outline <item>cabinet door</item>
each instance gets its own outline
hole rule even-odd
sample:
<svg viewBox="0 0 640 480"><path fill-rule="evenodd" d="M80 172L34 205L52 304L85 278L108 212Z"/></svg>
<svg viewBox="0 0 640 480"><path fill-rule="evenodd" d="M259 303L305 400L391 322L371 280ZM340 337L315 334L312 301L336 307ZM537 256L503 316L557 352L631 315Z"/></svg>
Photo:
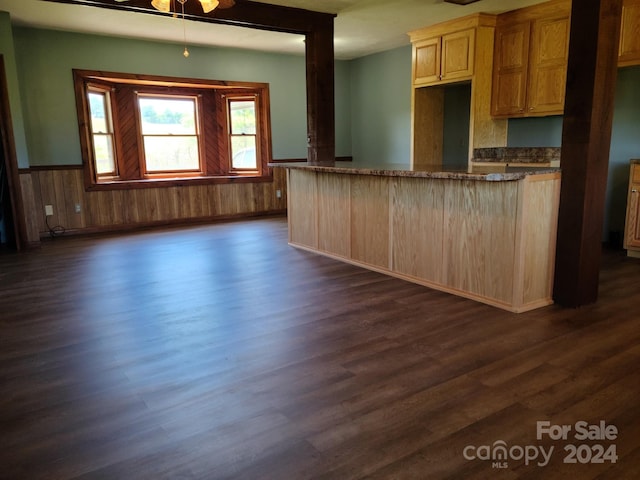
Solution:
<svg viewBox="0 0 640 480"><path fill-rule="evenodd" d="M623 4L620 38L620 44L618 64L621 66L640 65L640 0L625 0Z"/></svg>
<svg viewBox="0 0 640 480"><path fill-rule="evenodd" d="M640 248L640 164L632 164L631 170L627 208L626 223L626 230L624 242L625 247Z"/></svg>
<svg viewBox="0 0 640 480"><path fill-rule="evenodd" d="M539 115L562 114L564 110L564 105L570 24L567 16L556 18L545 18L534 21L532 27L532 45L529 66L529 82L527 90L527 114L532 115Z"/></svg>
<svg viewBox="0 0 640 480"><path fill-rule="evenodd" d="M530 32L530 22L526 22L517 24L496 28L494 54L494 62L492 100L492 116L516 116L525 112Z"/></svg>
<svg viewBox="0 0 640 480"><path fill-rule="evenodd" d="M413 49L413 84L424 84L436 82L440 80L441 48L441 41L440 36L415 43Z"/></svg>
<svg viewBox="0 0 640 480"><path fill-rule="evenodd" d="M456 80L472 77L474 64L473 53L474 55L475 28L462 31L442 36L442 59L441 80L445 81Z"/></svg>

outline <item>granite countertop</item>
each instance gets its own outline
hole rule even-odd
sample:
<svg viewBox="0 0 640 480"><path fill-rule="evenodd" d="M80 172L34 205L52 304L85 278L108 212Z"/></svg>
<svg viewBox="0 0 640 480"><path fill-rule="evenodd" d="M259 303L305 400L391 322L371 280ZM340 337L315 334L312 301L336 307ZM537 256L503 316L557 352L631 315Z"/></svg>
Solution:
<svg viewBox="0 0 640 480"><path fill-rule="evenodd" d="M439 166L426 166L412 168L403 164L372 165L355 165L351 162L337 162L333 165L312 165L302 162L293 163L273 163L268 166L274 167L309 170L318 172L401 177L430 178L487 181L515 181L523 179L527 176L560 172L560 168L542 167L502 167L499 172L489 167L478 166L467 169L461 168L450 168Z"/></svg>
<svg viewBox="0 0 640 480"><path fill-rule="evenodd" d="M523 163L544 163L559 162L560 159L561 147L492 147L490 148L480 148L474 149L472 161L477 162Z"/></svg>

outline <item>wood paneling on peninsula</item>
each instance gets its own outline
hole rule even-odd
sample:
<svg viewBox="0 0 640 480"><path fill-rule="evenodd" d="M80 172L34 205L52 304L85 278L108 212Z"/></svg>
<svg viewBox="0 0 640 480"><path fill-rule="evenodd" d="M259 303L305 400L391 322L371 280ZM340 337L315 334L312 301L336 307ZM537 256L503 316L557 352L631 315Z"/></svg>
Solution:
<svg viewBox="0 0 640 480"><path fill-rule="evenodd" d="M327 174L318 174L316 177L318 184L317 196L318 202L318 230L335 232L331 236L318 238L318 247L322 250L331 251L345 257L351 256L351 248L349 231L351 227L351 213L350 209L351 189L351 183L347 177Z"/></svg>
<svg viewBox="0 0 640 480"><path fill-rule="evenodd" d="M358 175L350 178L351 190L350 204L351 220L351 258L362 263L378 267L388 268L390 261L390 216L389 193L391 180L387 177L382 177L363 175ZM331 231L320 231L318 236L332 235Z"/></svg>
<svg viewBox="0 0 640 480"><path fill-rule="evenodd" d="M444 205L445 182L430 182L426 184L419 179L409 178L397 178L392 184L391 199L393 215L391 227L394 237L399 240L394 243L395 248L392 253L392 265L399 273L437 283L443 283L443 268L441 260L444 246L444 233L442 228ZM424 237L425 232L431 232L431 238L429 242L417 241L412 242L411 239L420 239Z"/></svg>
<svg viewBox="0 0 640 480"><path fill-rule="evenodd" d="M510 174L508 169L505 173L430 172L406 170L388 171L373 169L305 167L291 164L288 169L289 227L290 244L414 282L516 312L531 310L551 303L560 180L560 172L549 169Z"/></svg>
<svg viewBox="0 0 640 480"><path fill-rule="evenodd" d="M292 176L287 173L287 184L288 188L298 191L306 191L305 203L293 205L290 197L288 195L288 216L290 220L289 239L289 243L298 243L310 246L312 248L318 248L318 208L319 204L317 196L317 185L315 175L311 173L303 172L303 174Z"/></svg>
<svg viewBox="0 0 640 480"><path fill-rule="evenodd" d="M82 166L48 168L38 167L20 174L22 188L26 199L32 191L33 203L25 202L30 242L38 240L39 236L47 235L50 227L59 226L71 233L117 230L163 224L197 222L225 218L283 212L286 207L286 184L284 172L279 169L274 170L273 182L209 184L130 189L126 190L85 191ZM44 205L53 205L54 215L49 218L49 227L45 222ZM281 198L277 198L277 190L281 191Z"/></svg>

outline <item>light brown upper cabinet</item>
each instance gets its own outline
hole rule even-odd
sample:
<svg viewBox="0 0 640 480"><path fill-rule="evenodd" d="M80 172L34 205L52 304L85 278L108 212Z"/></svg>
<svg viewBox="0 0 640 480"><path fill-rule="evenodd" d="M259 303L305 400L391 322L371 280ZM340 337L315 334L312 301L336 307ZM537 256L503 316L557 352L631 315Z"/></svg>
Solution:
<svg viewBox="0 0 640 480"><path fill-rule="evenodd" d="M466 159L462 157L460 150L455 149L456 162L469 161L475 148L479 148L506 145L507 131L507 119L491 117L490 103L496 15L477 13L408 32L412 43L412 84L411 165L415 167L442 165L446 156L448 161L455 159L449 154L454 141L463 150L467 143L464 129L468 129L468 152ZM457 138L452 141L451 129L445 129L445 120L464 118L465 122L458 122ZM451 99L455 97L456 101L453 107ZM467 98L469 105L467 114L466 107Z"/></svg>
<svg viewBox="0 0 640 480"><path fill-rule="evenodd" d="M530 32L530 22L525 22L512 25L506 25L496 29L492 102L492 114L496 116L524 114L526 105L527 78L529 54Z"/></svg>
<svg viewBox="0 0 640 480"><path fill-rule="evenodd" d="M527 94L527 108L529 114L534 115L563 114L564 105L570 26L570 20L568 16L560 16L561 17L539 19L533 22L532 29L532 41L530 46L529 79Z"/></svg>
<svg viewBox="0 0 640 480"><path fill-rule="evenodd" d="M622 15L621 29L620 33L619 66L640 65L640 0L625 0L623 4Z"/></svg>
<svg viewBox="0 0 640 480"><path fill-rule="evenodd" d="M424 85L437 84L470 79L473 74L474 58L475 28L463 30L423 39L413 43L413 85ZM412 36L419 35L420 31L412 32Z"/></svg>
<svg viewBox="0 0 640 480"><path fill-rule="evenodd" d="M492 100L491 113L497 117L515 117L563 114L570 27L570 10L571 2L567 0L553 0L553 1L513 11L500 15L497 20L494 54Z"/></svg>

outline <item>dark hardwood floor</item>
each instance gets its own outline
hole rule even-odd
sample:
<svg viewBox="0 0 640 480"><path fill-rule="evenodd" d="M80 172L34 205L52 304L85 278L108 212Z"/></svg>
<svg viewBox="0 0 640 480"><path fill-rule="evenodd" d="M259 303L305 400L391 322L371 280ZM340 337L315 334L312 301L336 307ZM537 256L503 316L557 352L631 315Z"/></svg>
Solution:
<svg viewBox="0 0 640 480"><path fill-rule="evenodd" d="M285 218L272 218L105 237L56 238L35 251L0 256L0 382L0 477L10 479L420 479L640 479L640 262L613 251L604 253L599 303L573 311L553 306L517 315L288 247ZM564 463L569 444L582 445L579 458L595 455L596 444L616 447L617 463ZM575 440L575 423L614 425L619 431L616 440ZM497 463L464 457L484 450L464 448L501 445L505 441L510 457ZM538 421L573 427L567 440L536 439ZM527 463L519 454L526 450L555 447L548 466L539 466L542 456Z"/></svg>

